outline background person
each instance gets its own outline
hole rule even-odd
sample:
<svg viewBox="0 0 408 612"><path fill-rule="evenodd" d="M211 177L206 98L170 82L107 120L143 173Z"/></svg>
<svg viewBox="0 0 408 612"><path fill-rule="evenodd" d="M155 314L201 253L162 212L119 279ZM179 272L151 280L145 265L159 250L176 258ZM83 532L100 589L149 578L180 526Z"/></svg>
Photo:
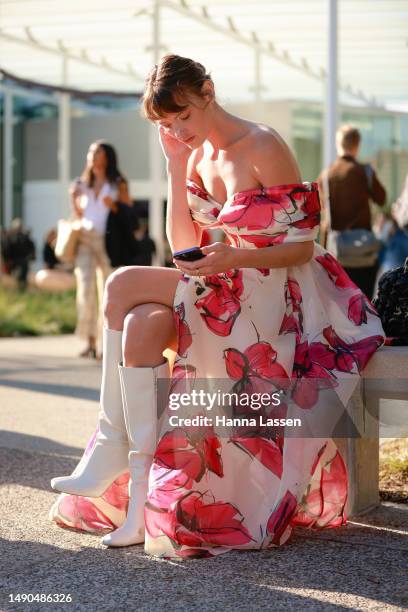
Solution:
<svg viewBox="0 0 408 612"><path fill-rule="evenodd" d="M44 291L59 292L71 290L75 289L75 279L72 268L72 264L60 262L55 253L55 248L57 236L57 228L51 228L47 233L44 240L42 256L43 254L44 267L36 272L34 278L35 286L39 289Z"/></svg>
<svg viewBox="0 0 408 612"><path fill-rule="evenodd" d="M55 254L55 248L57 236L57 232L56 228L51 228L47 233L44 241L43 248L43 260L46 268L51 270L58 266L60 263L58 259Z"/></svg>
<svg viewBox="0 0 408 612"><path fill-rule="evenodd" d="M376 224L375 230L377 235L383 242L383 247L380 252L379 257L379 266L374 294L376 294L379 280L384 273L390 270L403 266L408 255L408 177L407 175L404 187L399 197L396 202L392 204L390 213L379 215Z"/></svg>
<svg viewBox="0 0 408 612"><path fill-rule="evenodd" d="M369 204L370 199L382 207L386 200L386 193L373 168L357 161L360 147L361 136L358 129L349 125L344 125L336 133L336 143L338 156L334 163L327 169L322 171L317 180L322 198L326 205L323 211L322 228L323 244L326 244L325 240L331 230L340 231L351 229L372 229L371 213ZM371 266L351 267L343 266L351 280L371 299L378 267L378 261ZM329 199L329 212L326 208ZM326 193L328 184L329 194ZM327 244L329 248L330 239Z"/></svg>
<svg viewBox="0 0 408 612"><path fill-rule="evenodd" d="M129 208L131 204L126 181L119 169L116 152L113 146L102 140L98 140L90 145L87 155L85 168L80 179L77 180L71 189L72 204L76 215L82 219L82 225L75 265L75 273L77 284L77 322L76 333L88 343L81 355L95 357L102 330L102 299L105 282L112 270L112 266L106 248L106 232L110 213L118 214L118 201Z"/></svg>
<svg viewBox="0 0 408 612"><path fill-rule="evenodd" d="M27 288L27 280L31 261L35 259L35 246L30 236L29 230L24 229L20 218L17 218L12 221L10 228L5 234L2 244L4 261L7 271L17 278L18 286L23 291Z"/></svg>
<svg viewBox="0 0 408 612"><path fill-rule="evenodd" d="M152 265L153 256L156 252L156 246L154 241L150 236L148 230L148 224L146 219L140 219L139 226L134 232L135 244L135 250L132 262L133 265L150 266Z"/></svg>
<svg viewBox="0 0 408 612"><path fill-rule="evenodd" d="M407 174L403 190L397 200L391 207L391 213L394 223L394 231L390 239L385 252L383 261L384 271L403 265L408 255L408 174Z"/></svg>

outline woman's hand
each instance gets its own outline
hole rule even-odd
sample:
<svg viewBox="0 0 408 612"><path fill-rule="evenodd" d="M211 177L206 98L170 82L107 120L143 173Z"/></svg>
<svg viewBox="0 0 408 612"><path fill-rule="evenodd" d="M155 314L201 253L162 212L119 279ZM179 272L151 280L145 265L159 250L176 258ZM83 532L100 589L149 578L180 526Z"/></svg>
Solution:
<svg viewBox="0 0 408 612"><path fill-rule="evenodd" d="M217 242L205 247L201 247L201 251L207 256L195 261L189 262L173 259L174 265L183 272L191 276L205 276L225 272L231 269L240 267L239 262L239 249L230 245L221 242Z"/></svg>
<svg viewBox="0 0 408 612"><path fill-rule="evenodd" d="M164 126L159 126L159 138L162 149L168 163L169 162L183 162L187 163L192 151L185 143L171 135L169 131Z"/></svg>
<svg viewBox="0 0 408 612"><path fill-rule="evenodd" d="M116 213L118 209L117 205L113 199L109 196L105 196L103 199L103 201L104 205L108 208L114 213Z"/></svg>
<svg viewBox="0 0 408 612"><path fill-rule="evenodd" d="M70 186L69 192L71 199L72 208L75 215L80 219L83 215L83 211L80 205L80 198L83 192L82 193L81 185L77 182Z"/></svg>
<svg viewBox="0 0 408 612"><path fill-rule="evenodd" d="M119 184L118 189L118 201L122 203L126 204L131 207L133 206L128 189L128 188L127 184L125 180L121 180Z"/></svg>
<svg viewBox="0 0 408 612"><path fill-rule="evenodd" d="M83 192L82 187L81 189L81 184L77 182L76 182L70 186L69 191L71 198L77 198L81 196Z"/></svg>

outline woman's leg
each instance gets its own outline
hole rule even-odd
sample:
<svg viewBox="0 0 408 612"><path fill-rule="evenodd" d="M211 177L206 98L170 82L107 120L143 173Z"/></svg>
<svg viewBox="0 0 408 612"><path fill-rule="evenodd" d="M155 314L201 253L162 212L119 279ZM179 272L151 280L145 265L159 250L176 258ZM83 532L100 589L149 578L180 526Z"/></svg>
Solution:
<svg viewBox="0 0 408 612"><path fill-rule="evenodd" d="M97 497L101 495L116 477L128 469L128 451L127 434L123 416L121 389L119 381L118 368L122 360L122 328L125 321L124 348L124 360L126 366L139 365L141 351L149 359L151 364L163 362L162 352L168 343L170 347L175 335L171 308L162 304L143 305L133 311L130 304L140 302L147 298L155 297L172 304L175 289L180 276L179 271L163 268L146 268L131 267L118 270L112 274L106 287L104 301L107 316L104 331L104 341L100 413L97 434L91 449L87 451L74 472L71 476L53 479L52 486L56 490L68 493ZM122 322L115 328L109 328L109 320L114 315ZM146 350L146 344L141 341L142 335L151 348L151 352ZM158 280L152 281L146 277L146 273L155 276ZM148 291L142 296L140 290L146 287ZM155 284L157 288L154 295L151 286ZM117 309L111 306L111 301L118 305ZM165 292L161 294L160 287L164 287ZM127 317L126 309L132 310ZM169 273L172 278L168 281Z"/></svg>
<svg viewBox="0 0 408 612"><path fill-rule="evenodd" d="M96 283L98 303L97 306L97 336L95 340L95 345L98 357L101 355L102 351L103 315L103 301L104 289L108 278L113 271L105 246L105 236L94 235L94 245L93 245L97 263L96 276Z"/></svg>
<svg viewBox="0 0 408 612"><path fill-rule="evenodd" d="M136 268L132 278L137 282L129 285L126 278L127 274L119 271L109 279L106 289L105 315L109 325L123 328L123 343L124 365L119 367L124 415L129 443L129 468L131 476L129 486L129 505L126 521L120 528L104 537L102 541L106 546L125 546L144 542L144 505L147 495L149 471L157 443L157 393L159 384L167 384L170 374L168 362L163 358L163 351L169 347L175 349L177 340L172 307L176 287L181 273L168 269L167 268ZM130 304L139 300L144 301L124 314ZM159 296L161 302L155 302Z"/></svg>
<svg viewBox="0 0 408 612"><path fill-rule="evenodd" d="M141 366L153 367L163 362L163 352L167 347L175 351L177 347L176 331L174 324L173 312L171 308L160 304L148 303L137 306L128 313L124 321L123 340L123 366L133 368Z"/></svg>
<svg viewBox="0 0 408 612"><path fill-rule="evenodd" d="M129 266L118 269L110 275L105 286L104 299L104 310L105 326L110 329L123 330L124 322L127 315L137 306L148 303L162 304L172 309L176 289L182 273L176 269L161 267L139 266Z"/></svg>
<svg viewBox="0 0 408 612"><path fill-rule="evenodd" d="M75 263L75 273L77 284L76 298L77 312L77 319L76 334L82 339L87 340L87 346L80 356L87 356L90 350L95 348L95 340L97 332L96 321L96 261L93 253L88 243L80 242Z"/></svg>

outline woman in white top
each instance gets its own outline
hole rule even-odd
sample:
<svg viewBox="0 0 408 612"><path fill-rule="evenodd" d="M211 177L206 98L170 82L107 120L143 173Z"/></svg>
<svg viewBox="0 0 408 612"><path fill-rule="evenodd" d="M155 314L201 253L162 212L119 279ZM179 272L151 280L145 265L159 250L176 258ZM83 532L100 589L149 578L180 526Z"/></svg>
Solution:
<svg viewBox="0 0 408 612"><path fill-rule="evenodd" d="M126 181L118 168L116 152L110 144L100 140L91 144L87 153L86 164L82 175L75 183L71 190L72 205L77 216L82 219L82 230L75 265L75 273L77 281L77 324L76 333L87 342L87 346L80 356L97 357L97 339L101 337L102 321L102 298L105 282L112 269L105 245L105 236L109 214L118 212L117 201L131 205Z"/></svg>

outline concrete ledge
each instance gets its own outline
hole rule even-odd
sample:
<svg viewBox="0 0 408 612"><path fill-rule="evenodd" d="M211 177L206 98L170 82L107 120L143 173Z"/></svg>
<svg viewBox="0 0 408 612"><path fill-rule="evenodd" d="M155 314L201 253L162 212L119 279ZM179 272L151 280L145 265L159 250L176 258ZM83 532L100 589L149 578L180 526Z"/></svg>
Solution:
<svg viewBox="0 0 408 612"><path fill-rule="evenodd" d="M374 354L363 373L362 383L353 394L348 408L358 429L362 434L359 438L336 439L336 442L348 468L349 478L349 496L347 510L349 516L366 513L379 504L379 441L380 437L379 416L380 399L396 399L406 401L406 412L408 420L408 347L383 347Z"/></svg>

